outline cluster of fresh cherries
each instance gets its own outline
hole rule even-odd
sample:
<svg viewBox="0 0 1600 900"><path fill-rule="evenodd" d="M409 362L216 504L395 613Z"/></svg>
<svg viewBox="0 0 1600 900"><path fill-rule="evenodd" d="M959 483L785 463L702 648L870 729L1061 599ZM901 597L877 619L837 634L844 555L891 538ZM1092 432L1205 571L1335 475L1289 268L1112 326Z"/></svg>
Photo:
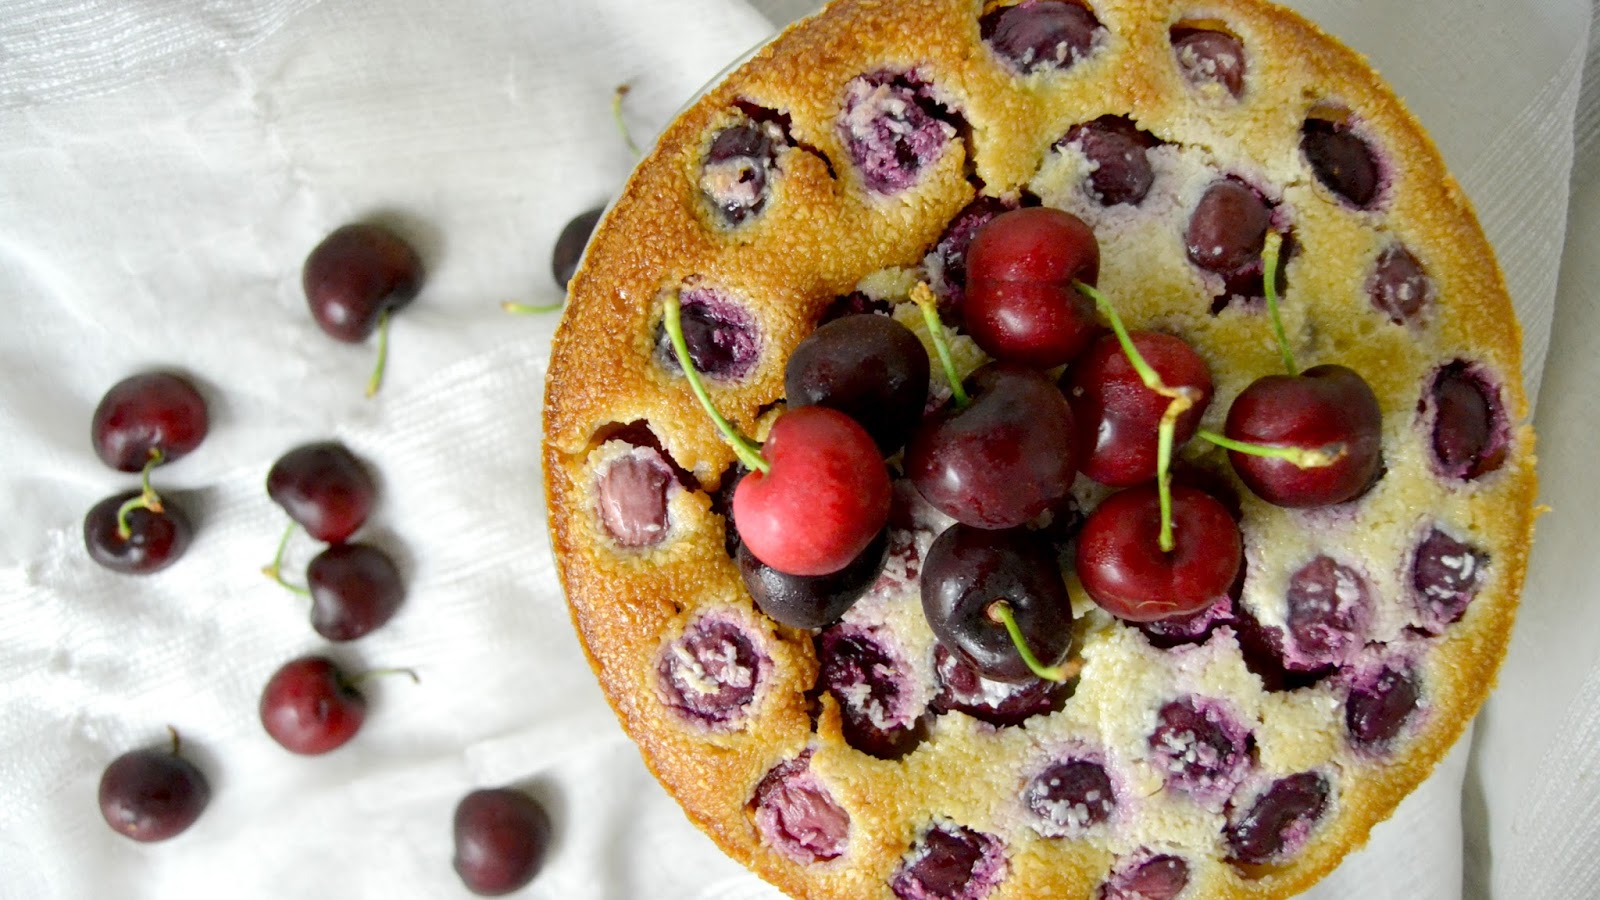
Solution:
<svg viewBox="0 0 1600 900"><path fill-rule="evenodd" d="M350 541L366 521L377 499L376 484L363 463L340 443L320 442L293 449L274 462L267 479L268 494L292 520L266 573L292 591L310 597L312 627L328 641L354 641L386 623L399 608L404 592L398 569L386 553L372 544ZM100 459L121 471L142 472L143 487L107 498L90 510L83 527L86 546L92 559L115 571L136 574L155 572L179 559L193 532L181 509L152 489L150 471L194 451L210 425L204 400L189 380L167 372L127 378L109 390L93 415L92 438ZM313 317L331 336L354 342L380 331L380 357L368 393L381 379L387 318L415 295L423 277L419 258L407 243L380 226L357 224L337 229L312 251L304 267L304 282ZM550 817L534 798L512 788L475 790L460 801L454 817L455 868L466 887L482 895L506 894L527 884L541 868L550 837ZM326 656L309 655L286 662L271 676L260 698L259 715L264 729L279 745L296 754L325 754L348 742L361 729L367 710L360 683L381 674L416 674L407 669L381 669L350 676ZM143 843L176 837L196 821L209 803L211 790L204 772L181 754L178 733L172 729L170 747L140 749L120 755L104 770L98 791L102 816L116 832ZM281 573L286 545L297 527L328 545L308 563L304 587L286 581Z"/></svg>
<svg viewBox="0 0 1600 900"><path fill-rule="evenodd" d="M1275 281L1280 243L1268 234L1264 251L1265 294L1288 371L1258 379L1235 399L1220 435L1197 427L1214 391L1207 364L1187 341L1165 333L1127 332L1111 303L1095 288L1100 252L1090 227L1060 209L1033 207L1001 212L977 230L965 255L965 330L992 360L964 381L956 375L932 292L923 284L913 290L951 387L951 398L926 415L929 356L911 330L885 315L852 314L826 322L796 348L785 372L787 408L773 421L763 447L737 432L711 405L683 339L676 298L668 299L664 323L690 385L750 471L734 487L731 509L741 570L759 608L782 624L815 629L837 619L871 586L882 563L892 477L886 459L904 451L900 466L925 501L955 520L929 547L920 574L924 612L941 644L986 678L1012 683L1070 678L1073 617L1059 557L1043 524L1074 516L1073 483L1078 473L1116 491L1092 510L1079 529L1073 565L1085 590L1100 607L1127 622L1150 623L1190 617L1227 598L1241 570L1242 543L1235 513L1196 479L1172 475L1173 454L1195 435L1226 448L1239 479L1263 500L1285 507L1317 507L1349 501L1368 490L1381 469L1381 413L1367 381L1343 365L1297 370L1278 319Z"/></svg>

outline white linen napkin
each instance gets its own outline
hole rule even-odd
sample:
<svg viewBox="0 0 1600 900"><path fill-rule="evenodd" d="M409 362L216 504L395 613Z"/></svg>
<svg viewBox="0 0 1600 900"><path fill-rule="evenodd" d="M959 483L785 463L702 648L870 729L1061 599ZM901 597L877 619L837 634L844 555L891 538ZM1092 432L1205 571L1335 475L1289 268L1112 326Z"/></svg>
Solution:
<svg viewBox="0 0 1600 900"><path fill-rule="evenodd" d="M548 250L565 220L614 193L633 162L609 119L612 88L631 82L625 119L646 139L712 74L815 0L539 0L535 3L275 0L0 0L0 384L0 465L7 503L0 558L0 898L174 897L463 897L449 863L449 819L456 800L476 785L526 784L552 808L557 834L547 869L524 896L548 898L741 898L777 896L698 833L648 774L607 708L575 641L550 561L538 467L539 406L554 317L507 318L498 301L555 302ZM1548 497L1600 499L1580 476L1582 423L1594 420L1594 368L1558 368L1571 355L1597 359L1593 314L1556 297L1587 10L1581 0L1390 4L1375 0L1307 0L1293 4L1374 60L1437 139L1496 243L1524 324L1530 388L1543 370L1553 310L1592 327L1558 331L1549 372L1558 419L1543 434ZM1493 836L1463 863L1461 798L1468 743L1311 897L1460 897L1464 880L1495 897L1594 895L1595 875L1581 864L1595 829L1567 828L1600 799L1600 787L1580 781L1600 718L1593 653L1562 618L1599 584L1572 514L1547 521L1530 588L1522 625L1482 733L1467 832ZM305 603L260 577L284 521L262 487L270 462L299 441L340 437L380 473L382 500L369 534L398 555L410 593L390 625L333 655L355 666L415 666L422 678L374 681L368 724L350 745L325 758L293 758L264 737L255 715L260 686L281 661L325 648L305 623ZM213 432L195 454L156 473L199 526L186 558L159 575L127 579L96 569L82 554L81 517L91 504L135 480L104 469L88 445L88 419L101 393L123 375L158 365L192 373L212 402ZM297 276L306 251L334 225L379 212L417 239L431 270L423 295L394 321L388 382L374 401L360 397L374 347L334 345L309 320ZM168 844L134 846L100 823L93 794L103 765L126 748L160 743L170 723L211 778L215 799L196 827ZM1593 299L1594 267L1568 254L1562 285ZM1556 740L1574 709L1583 721L1542 767L1527 736ZM1573 213L1596 229L1591 173L1589 203Z"/></svg>

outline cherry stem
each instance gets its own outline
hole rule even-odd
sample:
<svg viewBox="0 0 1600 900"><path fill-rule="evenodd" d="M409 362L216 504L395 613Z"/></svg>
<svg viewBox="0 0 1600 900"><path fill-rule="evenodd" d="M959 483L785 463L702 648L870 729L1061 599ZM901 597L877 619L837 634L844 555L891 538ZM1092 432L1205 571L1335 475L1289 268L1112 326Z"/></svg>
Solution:
<svg viewBox="0 0 1600 900"><path fill-rule="evenodd" d="M1082 668L1082 661L1070 660L1054 666L1046 666L1041 663L1031 650L1021 632L1009 603L1005 600L996 600L984 612L992 620L998 621L1004 625L1023 662L1039 678L1054 682L1063 682L1076 676Z"/></svg>
<svg viewBox="0 0 1600 900"><path fill-rule="evenodd" d="M1279 447L1238 441L1205 429L1199 429L1196 433L1200 437L1225 449L1249 455L1286 460L1299 468L1319 468L1332 465L1347 455L1349 449L1342 441L1319 448Z"/></svg>
<svg viewBox="0 0 1600 900"><path fill-rule="evenodd" d="M386 365L388 346L389 318L389 310L384 310L380 315L378 325L378 350L376 364L367 384L365 396L369 398L375 395L381 385Z"/></svg>
<svg viewBox="0 0 1600 900"><path fill-rule="evenodd" d="M168 725L167 728L171 737L172 755L176 756L180 755L180 743L179 734L173 726Z"/></svg>
<svg viewBox="0 0 1600 900"><path fill-rule="evenodd" d="M948 381L952 389L952 395L958 409L964 408L970 404L970 399L964 389L950 353L947 341L944 334L944 327L938 313L936 301L929 287L924 283L919 283L911 289L910 299L917 305L923 316L936 352Z"/></svg>
<svg viewBox="0 0 1600 900"><path fill-rule="evenodd" d="M117 515L118 534L121 539L128 540L132 535L132 529L128 517L134 510L142 508L156 514L164 512L162 500L151 484L150 476L153 469L164 461L164 453L158 448L152 447L149 451L148 459L141 472L141 494L131 498L119 507Z"/></svg>
<svg viewBox="0 0 1600 900"><path fill-rule="evenodd" d="M369 670L346 680L347 687L356 687L373 677L382 677L403 674L409 676L415 684L420 684L420 678L414 670L410 668L398 667Z"/></svg>
<svg viewBox="0 0 1600 900"><path fill-rule="evenodd" d="M281 568L283 559L288 542L296 528L296 523L291 521L279 541L274 559L269 565L262 567L262 573L293 593L303 596L311 596L308 588L289 583L282 577Z"/></svg>
<svg viewBox="0 0 1600 900"><path fill-rule="evenodd" d="M770 470L770 464L761 456L760 446L737 431L717 409L710 397L693 363L682 330L680 313L681 307L680 298L676 292L671 292L665 301L663 323L680 365L692 391L740 460L750 470L765 473Z"/></svg>
<svg viewBox="0 0 1600 900"><path fill-rule="evenodd" d="M630 84L624 83L618 85L615 89L611 103L612 115L617 128L629 150L636 156L641 154L640 149L633 139L624 119L622 109L623 99L631 89Z"/></svg>
<svg viewBox="0 0 1600 900"><path fill-rule="evenodd" d="M1266 237L1262 257L1265 300L1271 323L1286 369L1291 376L1297 376L1299 371L1289 346L1280 315L1276 284L1278 264L1283 238L1276 231L1269 231Z"/></svg>
<svg viewBox="0 0 1600 900"><path fill-rule="evenodd" d="M502 301L501 308L506 312L516 314L538 314L559 311L565 306L563 302L536 305L519 303L512 301Z"/></svg>
<svg viewBox="0 0 1600 900"><path fill-rule="evenodd" d="M1146 388L1170 400L1158 426L1157 482L1160 511L1160 529L1158 542L1162 552L1170 552L1176 547L1172 529L1172 510L1170 480L1170 467L1177 422L1182 415L1193 407L1198 398L1198 392L1190 386L1169 387L1138 351L1119 316L1106 297L1094 287L1076 280L1075 285L1080 292L1094 301L1100 312L1108 319L1122 349Z"/></svg>

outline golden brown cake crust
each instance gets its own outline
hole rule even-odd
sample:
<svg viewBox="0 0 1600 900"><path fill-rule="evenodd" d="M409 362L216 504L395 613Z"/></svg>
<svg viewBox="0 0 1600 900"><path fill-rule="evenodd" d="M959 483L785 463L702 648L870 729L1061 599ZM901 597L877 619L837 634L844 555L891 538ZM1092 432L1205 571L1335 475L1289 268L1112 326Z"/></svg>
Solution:
<svg viewBox="0 0 1600 900"><path fill-rule="evenodd" d="M1093 0L1087 3L1106 30L1099 47L1067 70L1019 77L987 49L978 32L983 0L842 0L787 29L671 123L597 230L572 286L546 380L544 466L552 541L576 629L608 699L656 776L724 850L794 897L888 897L890 876L931 816L948 817L1003 837L1009 872L990 897L1091 896L1118 856L1151 844L1184 854L1192 869L1188 897L1285 897L1304 890L1331 870L1435 768L1489 692L1509 638L1531 538L1535 485L1533 443L1520 377L1520 333L1494 256L1465 198L1428 137L1360 57L1293 13L1256 0ZM957 712L940 715L920 749L899 762L871 758L845 743L836 700L824 692L815 731L806 696L819 672L810 634L774 624L752 605L708 497L735 459L680 378L660 367L653 353L662 295L690 283L706 283L746 301L760 325L760 359L748 379L712 385L717 406L745 432L759 434L768 406L783 397L783 363L828 305L875 271L916 267L953 217L978 194L1068 196L1053 146L1071 125L1108 114L1127 115L1144 130L1268 191L1300 247L1289 267L1284 321L1303 363L1341 361L1368 377L1384 410L1387 475L1351 515L1278 509L1244 496L1244 531L1251 565L1245 603L1281 588L1287 567L1318 547L1362 562L1388 605L1405 604L1405 541L1434 521L1488 549L1492 563L1466 615L1436 638L1415 640L1426 703L1418 725L1393 752L1373 758L1342 743L1343 707L1329 682L1287 694L1264 691L1228 640L1204 662L1213 690L1238 693L1260 730L1262 772L1333 771L1335 798L1304 849L1283 865L1247 871L1188 837L1200 814L1142 812L1143 819L1095 840L1045 839L1007 817L1025 760L1100 720L1108 743L1124 715L1092 681L1169 665L1134 632L1093 611L1084 616L1086 670L1069 708L1017 728L993 729ZM1204 423L1216 428L1234 395L1280 364L1258 313L1229 308L1216 315L1181 258L1182 201L1166 219L1105 228L1100 286L1132 327L1157 326L1185 336L1211 364L1218 392ZM912 71L950 96L969 127L905 192L887 198L867 190L836 127L850 79L876 70ZM725 730L693 728L661 701L656 667L662 648L707 610L758 633L769 662L746 719ZM1499 470L1467 483L1439 477L1430 467L1417 409L1428 373L1458 358L1491 372L1512 425L1507 461ZM596 515L595 462L617 427L646 421L666 454L701 486L668 489L668 539L646 550L618 546ZM793 143L778 155L770 202L758 217L734 230L716 226L699 191L698 173L711 133L735 115L736 102L783 112ZM769 848L749 813L752 793L768 770L810 747L812 766L850 817L849 850L839 859L805 866ZM1342 203L1309 172L1298 145L1303 121L1332 109L1349 112L1386 160L1381 199L1367 212ZM1246 92L1237 100L1196 92L1175 66L1170 28L1179 23L1220 23L1249 50ZM1433 279L1438 300L1420 324L1398 325L1372 313L1363 280L1389 240L1404 241ZM1133 690L1125 716L1149 715Z"/></svg>

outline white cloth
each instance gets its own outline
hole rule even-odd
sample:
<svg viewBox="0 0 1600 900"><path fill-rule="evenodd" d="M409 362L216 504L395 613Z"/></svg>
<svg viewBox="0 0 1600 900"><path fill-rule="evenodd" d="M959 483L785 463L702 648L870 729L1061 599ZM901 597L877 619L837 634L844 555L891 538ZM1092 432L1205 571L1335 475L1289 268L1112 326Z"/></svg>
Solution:
<svg viewBox="0 0 1600 900"><path fill-rule="evenodd" d="M622 735L583 661L551 569L538 468L539 405L554 317L506 317L498 301L555 302L548 251L565 220L616 191L632 162L609 118L612 87L630 81L626 118L644 139L726 63L816 0L455 0L447 5L413 0L0 0L0 467L6 504L0 536L0 897L248 898L461 896L449 863L451 809L469 788L508 783L528 786L552 808L556 838L546 870L524 895L545 898L743 898L776 896L689 825ZM1558 508L1544 520L1515 644L1476 736L1312 897L1600 896L1592 757L1600 740L1600 667L1591 637L1600 621L1600 570L1578 512L1600 506L1588 424L1600 418L1600 260L1600 167L1594 90L1583 96L1583 160L1573 174L1573 127L1590 10L1579 0L1386 3L1381 0L1303 0L1295 5L1374 60L1437 139L1496 243L1527 332L1528 382L1547 384L1539 421L1546 495ZM368 724L350 745L325 758L294 758L266 739L255 716L260 687L281 661L325 647L305 623L305 603L259 576L284 522L262 487L270 462L299 441L342 438L380 473L382 501L369 532L397 554L410 590L402 613L376 634L332 652L353 666L414 666L423 679L374 681ZM135 482L100 465L88 442L89 415L106 387L149 366L191 372L211 400L213 432L191 457L158 471L157 480L198 523L196 541L178 565L149 578L120 577L93 567L81 550L81 517L92 503ZM431 272L422 296L394 322L387 384L374 401L360 396L374 347L335 345L311 324L298 283L304 253L334 225L384 213L419 243ZM160 743L170 723L212 779L214 801L195 828L167 844L136 846L100 823L94 793L103 765L123 749Z"/></svg>

